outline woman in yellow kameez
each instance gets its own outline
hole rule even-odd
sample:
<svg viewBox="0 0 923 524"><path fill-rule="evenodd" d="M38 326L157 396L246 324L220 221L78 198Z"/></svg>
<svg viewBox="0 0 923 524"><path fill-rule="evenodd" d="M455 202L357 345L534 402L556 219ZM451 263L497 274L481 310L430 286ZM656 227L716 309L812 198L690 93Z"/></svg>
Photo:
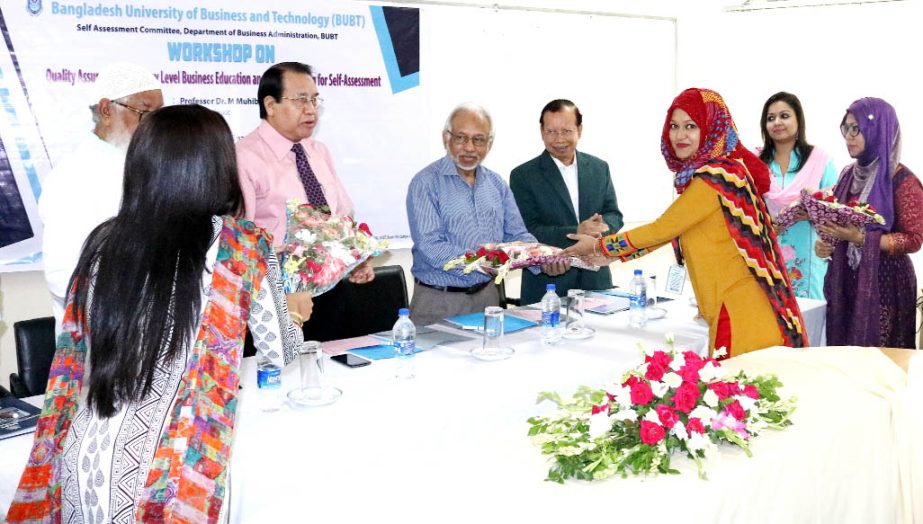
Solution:
<svg viewBox="0 0 923 524"><path fill-rule="evenodd" d="M704 89L688 89L679 95L668 110L663 131L661 149L669 167L675 174L674 184L679 197L654 223L598 239L584 235L570 235L579 242L567 249L572 255L616 257L623 260L639 257L673 241L678 261L687 266L702 317L708 322L711 348L724 347L730 356L777 345L800 347L807 345L801 314L793 293L769 214L761 195L768 187L768 174L757 158L740 144L735 125L719 93Z"/></svg>

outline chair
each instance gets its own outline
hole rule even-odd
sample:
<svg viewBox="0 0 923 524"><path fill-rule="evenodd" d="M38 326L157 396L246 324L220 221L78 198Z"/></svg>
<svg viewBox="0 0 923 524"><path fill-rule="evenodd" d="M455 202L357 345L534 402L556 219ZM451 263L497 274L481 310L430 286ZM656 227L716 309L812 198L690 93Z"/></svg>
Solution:
<svg viewBox="0 0 923 524"><path fill-rule="evenodd" d="M354 284L345 279L333 289L315 299L313 311L310 319L304 323L305 340L327 341L361 336L391 329L398 318L398 309L408 307L408 293L403 268L397 265L374 267L375 277L372 282L365 284Z"/></svg>
<svg viewBox="0 0 923 524"><path fill-rule="evenodd" d="M55 350L55 317L42 317L34 319L15 322L13 326L17 359L17 367L18 373L10 373L10 387L13 394L20 398L36 395L44 394L46 387Z"/></svg>
<svg viewBox="0 0 923 524"><path fill-rule="evenodd" d="M408 307L408 294L403 268L397 265L374 267L375 277L372 282L365 284L354 284L345 279L331 290L315 298L311 317L303 326L305 340L327 341L366 335L391 329L398 318L398 309ZM244 348L244 357L256 355L249 329Z"/></svg>

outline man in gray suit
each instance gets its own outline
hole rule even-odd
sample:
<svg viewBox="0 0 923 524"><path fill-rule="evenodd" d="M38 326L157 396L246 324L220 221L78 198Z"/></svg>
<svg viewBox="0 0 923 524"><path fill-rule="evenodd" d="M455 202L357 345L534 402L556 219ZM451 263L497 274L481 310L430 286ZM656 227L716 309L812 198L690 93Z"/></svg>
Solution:
<svg viewBox="0 0 923 524"><path fill-rule="evenodd" d="M550 102L543 108L540 118L540 131L546 149L541 155L515 168L510 175L510 186L527 229L542 243L563 248L573 244L565 235L574 232L594 236L616 233L623 225L622 214L618 208L608 165L605 161L577 150L577 144L582 132L582 116L576 105L568 100L558 99ZM555 283L559 295L566 296L568 289L598 290L611 288L611 275L607 266L596 272L575 268L560 267L561 275L522 273L521 301L524 305L540 301L547 283Z"/></svg>

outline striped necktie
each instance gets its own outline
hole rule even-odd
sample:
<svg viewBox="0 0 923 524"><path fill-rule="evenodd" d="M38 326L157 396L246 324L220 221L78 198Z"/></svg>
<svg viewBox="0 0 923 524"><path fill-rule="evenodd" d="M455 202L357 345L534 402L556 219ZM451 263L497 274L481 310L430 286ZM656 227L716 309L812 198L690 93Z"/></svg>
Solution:
<svg viewBox="0 0 923 524"><path fill-rule="evenodd" d="M314 208L329 207L322 188L309 163L303 147L300 143L294 143L291 150L295 153L297 170L301 181L304 187L308 201Z"/></svg>

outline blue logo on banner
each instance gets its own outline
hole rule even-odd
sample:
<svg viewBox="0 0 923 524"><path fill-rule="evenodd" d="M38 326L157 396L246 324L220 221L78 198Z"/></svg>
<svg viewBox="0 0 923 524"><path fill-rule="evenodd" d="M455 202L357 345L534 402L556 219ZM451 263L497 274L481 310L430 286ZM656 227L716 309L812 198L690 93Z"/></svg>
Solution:
<svg viewBox="0 0 923 524"><path fill-rule="evenodd" d="M27 0L27 8L29 12L33 15L37 15L41 12L42 8L42 0Z"/></svg>

